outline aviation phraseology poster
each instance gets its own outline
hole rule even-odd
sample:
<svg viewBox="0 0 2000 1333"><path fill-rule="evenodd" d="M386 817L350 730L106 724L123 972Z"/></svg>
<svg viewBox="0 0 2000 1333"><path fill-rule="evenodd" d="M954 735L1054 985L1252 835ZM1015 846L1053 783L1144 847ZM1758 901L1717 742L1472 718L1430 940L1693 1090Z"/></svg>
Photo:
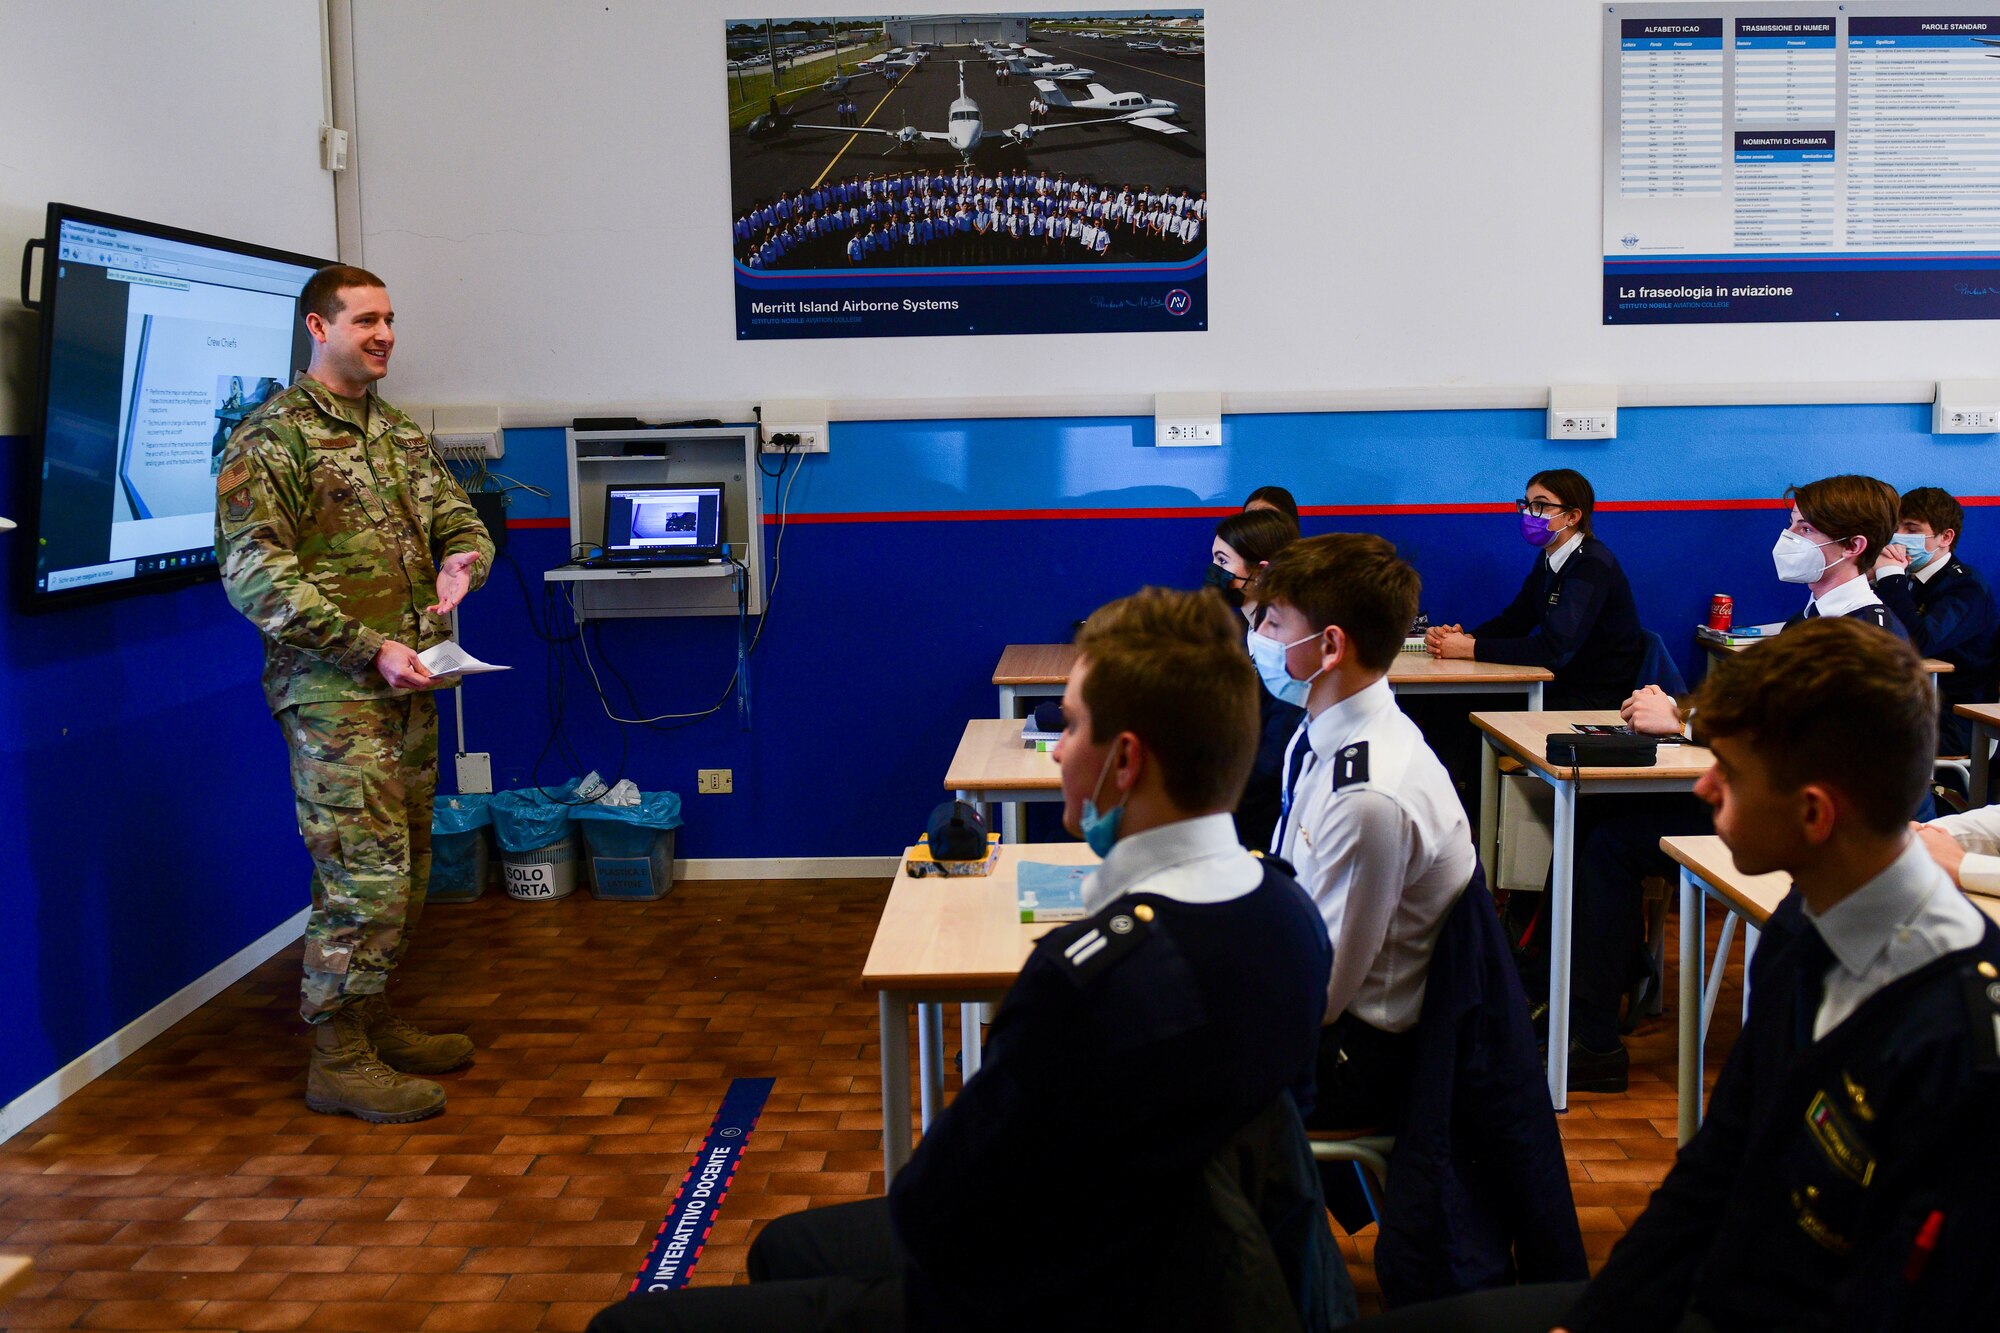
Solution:
<svg viewBox="0 0 2000 1333"><path fill-rule="evenodd" d="M1204 11L1202 10L740 19L726 23L734 287L738 339L1205 330L1208 318Z"/></svg>
<svg viewBox="0 0 2000 1333"><path fill-rule="evenodd" d="M2000 15L1933 0L1848 0L1844 3L1612 4L1604 5L1603 322L1609 324L2000 318Z"/></svg>

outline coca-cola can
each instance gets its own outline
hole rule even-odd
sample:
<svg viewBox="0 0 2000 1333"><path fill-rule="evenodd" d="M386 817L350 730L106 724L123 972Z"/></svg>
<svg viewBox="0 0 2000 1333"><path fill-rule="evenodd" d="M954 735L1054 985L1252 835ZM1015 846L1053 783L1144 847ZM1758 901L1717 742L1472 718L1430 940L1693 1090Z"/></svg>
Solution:
<svg viewBox="0 0 2000 1333"><path fill-rule="evenodd" d="M1712 631L1727 632L1731 627L1733 619L1733 598L1725 594L1714 594L1712 598L1708 621L1708 626Z"/></svg>

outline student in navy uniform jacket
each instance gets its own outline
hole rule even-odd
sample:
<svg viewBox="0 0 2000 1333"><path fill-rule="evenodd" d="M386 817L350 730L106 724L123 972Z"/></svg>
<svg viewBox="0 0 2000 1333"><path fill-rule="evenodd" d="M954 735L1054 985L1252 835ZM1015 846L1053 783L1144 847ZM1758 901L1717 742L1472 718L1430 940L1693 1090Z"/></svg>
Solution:
<svg viewBox="0 0 2000 1333"><path fill-rule="evenodd" d="M1715 750L1717 763L1697 788L1743 873L1790 872L1796 888L1769 921L1750 967L1750 1014L1714 1090L1707 1118L1641 1216L1587 1287L1555 1286L1420 1306L1363 1326L1379 1333L1461 1329L1639 1333L1720 1329L1932 1330L1986 1327L2000 1301L2000 1212L1992 1204L2000 1182L2000 1037L2000 935L1953 884L1903 819L1927 783L1934 751L1934 708L1928 680L1912 648L1831 616L1716 664L1693 702L1697 738Z"/></svg>
<svg viewBox="0 0 2000 1333"><path fill-rule="evenodd" d="M1215 588L1244 616L1247 634L1253 636L1265 612L1256 599L1254 580L1274 556L1299 538L1298 524L1281 510L1268 508L1247 509L1225 517L1216 526L1205 583ZM1269 688L1259 691L1259 741L1253 767L1234 815L1238 837L1245 847L1261 850L1268 848L1280 814L1284 753L1305 714L1302 706L1277 697Z"/></svg>
<svg viewBox="0 0 2000 1333"><path fill-rule="evenodd" d="M1940 677L1939 754L1956 755L1969 753L1970 725L1953 712L1955 704L1993 702L2000 663L2000 609L1985 578L1957 557L1956 547L1964 526L1964 509L1950 494L1936 487L1920 487L1900 496L1898 530L1874 567L1876 593L1908 633L1915 648L1923 655L1951 663L1955 670Z"/></svg>
<svg viewBox="0 0 2000 1333"><path fill-rule="evenodd" d="M1783 582L1806 585L1811 595L1806 606L1787 620L1787 628L1820 617L1851 617L1887 630L1906 641L1910 635L1882 602L1868 576L1889 543L1898 521L1888 484L1859 474L1843 474L1788 489L1786 496L1793 504L1789 526L1780 534L1772 553L1777 576Z"/></svg>
<svg viewBox="0 0 2000 1333"><path fill-rule="evenodd" d="M770 1224L750 1252L751 1285L637 1296L599 1313L598 1333L702 1329L1033 1330L1294 1328L1323 1333L1352 1320L1354 1304L1298 1117L1311 1106L1313 1064L1332 956L1326 934L1302 889L1238 845L1228 816L1250 766L1257 689L1236 618L1211 594L1151 589L1098 610L1085 625L1064 699L1065 733L1058 747L1066 826L1105 858L1083 891L1092 916L1043 936L997 1013L984 1065L931 1126L884 1199L808 1211Z"/></svg>
<svg viewBox="0 0 2000 1333"><path fill-rule="evenodd" d="M1615 709L1634 688L1647 646L1628 579L1609 548L1591 534L1595 492L1586 478L1572 469L1555 469L1535 474L1518 503L1523 539L1543 550L1514 599L1501 613L1467 633L1461 625L1437 626L1426 632L1426 646L1433 656L1542 667L1555 673L1546 691L1546 706L1552 709Z"/></svg>

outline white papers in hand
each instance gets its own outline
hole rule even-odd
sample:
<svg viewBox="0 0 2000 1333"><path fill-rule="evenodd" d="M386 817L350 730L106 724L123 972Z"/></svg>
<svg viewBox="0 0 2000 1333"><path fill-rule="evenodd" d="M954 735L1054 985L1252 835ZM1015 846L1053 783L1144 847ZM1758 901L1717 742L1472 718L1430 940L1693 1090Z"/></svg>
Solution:
<svg viewBox="0 0 2000 1333"><path fill-rule="evenodd" d="M434 676L466 675L508 670L508 666L490 664L477 659L454 641L446 641L424 651L418 655L420 663Z"/></svg>

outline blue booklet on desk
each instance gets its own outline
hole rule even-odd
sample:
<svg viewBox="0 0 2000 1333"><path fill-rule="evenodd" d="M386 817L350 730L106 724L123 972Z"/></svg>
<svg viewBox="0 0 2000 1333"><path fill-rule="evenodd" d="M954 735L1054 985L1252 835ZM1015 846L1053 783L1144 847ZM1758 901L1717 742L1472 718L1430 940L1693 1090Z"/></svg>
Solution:
<svg viewBox="0 0 2000 1333"><path fill-rule="evenodd" d="M1079 920L1089 915L1083 901L1083 883L1097 867L1088 865L1060 865L1022 861L1018 866L1017 901L1021 923L1040 923Z"/></svg>

